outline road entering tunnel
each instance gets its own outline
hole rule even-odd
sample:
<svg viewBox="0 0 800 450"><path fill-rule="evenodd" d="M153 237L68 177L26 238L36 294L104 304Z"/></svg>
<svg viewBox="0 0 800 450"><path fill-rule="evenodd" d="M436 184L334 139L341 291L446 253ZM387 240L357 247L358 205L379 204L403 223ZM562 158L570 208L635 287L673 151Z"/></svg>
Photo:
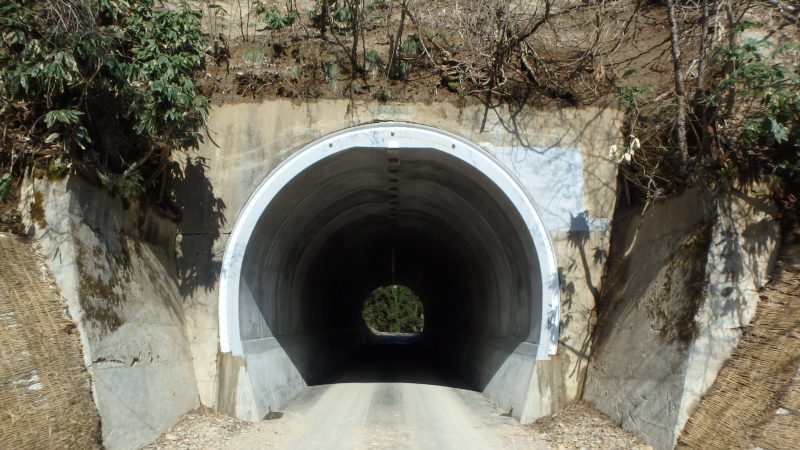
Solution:
<svg viewBox="0 0 800 450"><path fill-rule="evenodd" d="M388 123L354 128L331 135L302 149L276 169L257 189L237 220L224 257L220 289L220 406L239 417L257 421L271 408L276 409L307 386L325 380L367 344L374 342L362 319L363 299L377 286L400 283L416 291L425 303L425 329L417 348L431 354L454 375L519 414L531 406L533 365L537 359L546 359L557 335L558 299L557 272L551 244L532 201L510 174L480 147L439 130L406 124Z"/></svg>

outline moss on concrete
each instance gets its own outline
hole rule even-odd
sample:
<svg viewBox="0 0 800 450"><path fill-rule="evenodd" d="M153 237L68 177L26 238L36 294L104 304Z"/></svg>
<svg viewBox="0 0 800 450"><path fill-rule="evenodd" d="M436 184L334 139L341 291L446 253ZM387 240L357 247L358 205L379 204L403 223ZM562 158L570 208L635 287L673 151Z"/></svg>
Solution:
<svg viewBox="0 0 800 450"><path fill-rule="evenodd" d="M30 205L30 212L31 218L39 227L43 228L47 227L48 224L45 218L44 203L44 199L43 194L39 191L35 191L34 196L34 201Z"/></svg>
<svg viewBox="0 0 800 450"><path fill-rule="evenodd" d="M79 274L79 301L84 312L85 318L100 328L102 332L114 332L123 324L123 320L117 311L117 307L121 306L126 299L117 274L109 270L104 271L110 274L107 280L94 274L95 271L89 268L90 261L87 261L87 254L86 249L78 247L76 262ZM99 260L106 254L101 246L95 246L92 252L94 257Z"/></svg>
<svg viewBox="0 0 800 450"><path fill-rule="evenodd" d="M711 241L711 227L706 223L700 223L691 234L679 244L664 273L661 295L650 307L648 311L652 321L652 325L667 342L688 345L692 342L697 332L695 316L704 299L707 280L705 267L707 262L709 246Z"/></svg>

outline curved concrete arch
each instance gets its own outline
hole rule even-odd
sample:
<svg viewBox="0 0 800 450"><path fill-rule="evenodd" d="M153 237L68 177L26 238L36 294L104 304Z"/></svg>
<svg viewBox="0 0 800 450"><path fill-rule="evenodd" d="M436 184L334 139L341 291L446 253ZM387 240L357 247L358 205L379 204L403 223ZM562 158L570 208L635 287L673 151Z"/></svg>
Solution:
<svg viewBox="0 0 800 450"><path fill-rule="evenodd" d="M222 263L220 279L219 314L220 347L222 352L239 356L243 354L239 320L239 283L245 251L257 222L274 198L292 179L311 166L331 156L352 148L426 148L451 155L472 166L492 180L516 207L529 230L540 266L542 314L539 318L539 336L529 336L539 342L536 359L547 359L547 354L554 354L557 345L559 309L558 268L552 243L543 223L542 218L534 202L515 177L487 152L479 146L452 134L429 127L405 123L380 123L351 128L324 137L306 146L278 166L260 185L252 195L240 213L229 239Z"/></svg>
<svg viewBox="0 0 800 450"><path fill-rule="evenodd" d="M347 129L324 137L301 149L277 167L256 189L237 218L222 261L219 300L221 367L219 397L225 411L244 419L257 420L271 408L279 407L309 385L321 383L374 338L361 319L362 296L381 284L408 283L424 296L426 321L419 351L436 357L461 379L526 420L537 415L548 395L540 393L534 370L536 360L549 359L556 349L559 311L558 269L553 246L534 202L518 180L485 150L457 136L430 127L401 123L381 123Z"/></svg>

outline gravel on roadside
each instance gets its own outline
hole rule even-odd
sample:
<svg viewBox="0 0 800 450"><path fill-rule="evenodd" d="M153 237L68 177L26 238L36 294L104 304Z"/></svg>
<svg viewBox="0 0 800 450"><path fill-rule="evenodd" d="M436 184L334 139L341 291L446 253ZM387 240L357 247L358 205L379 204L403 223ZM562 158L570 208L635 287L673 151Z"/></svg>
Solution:
<svg viewBox="0 0 800 450"><path fill-rule="evenodd" d="M570 403L557 413L543 417L529 425L525 426L537 438L547 442L549 448L556 449L621 449L652 450L651 446L645 444L633 434L620 428L616 423L586 402L577 401Z"/></svg>
<svg viewBox="0 0 800 450"><path fill-rule="evenodd" d="M239 436L254 425L251 423L234 418L206 407L201 407L184 415L181 420L171 427L169 431L159 436L155 442L144 448L146 450L182 449L208 449L219 448L235 442Z"/></svg>

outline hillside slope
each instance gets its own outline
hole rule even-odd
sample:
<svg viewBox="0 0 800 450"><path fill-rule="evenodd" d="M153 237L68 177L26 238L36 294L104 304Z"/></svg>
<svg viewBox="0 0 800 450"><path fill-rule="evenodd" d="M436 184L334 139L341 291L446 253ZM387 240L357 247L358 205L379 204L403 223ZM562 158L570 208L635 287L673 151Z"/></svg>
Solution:
<svg viewBox="0 0 800 450"><path fill-rule="evenodd" d="M53 286L46 268L36 256L30 241L7 233L0 233L0 448L78 448L82 449L101 448L100 423L90 389L90 379L83 362L80 340L75 324L67 317L65 303Z"/></svg>

